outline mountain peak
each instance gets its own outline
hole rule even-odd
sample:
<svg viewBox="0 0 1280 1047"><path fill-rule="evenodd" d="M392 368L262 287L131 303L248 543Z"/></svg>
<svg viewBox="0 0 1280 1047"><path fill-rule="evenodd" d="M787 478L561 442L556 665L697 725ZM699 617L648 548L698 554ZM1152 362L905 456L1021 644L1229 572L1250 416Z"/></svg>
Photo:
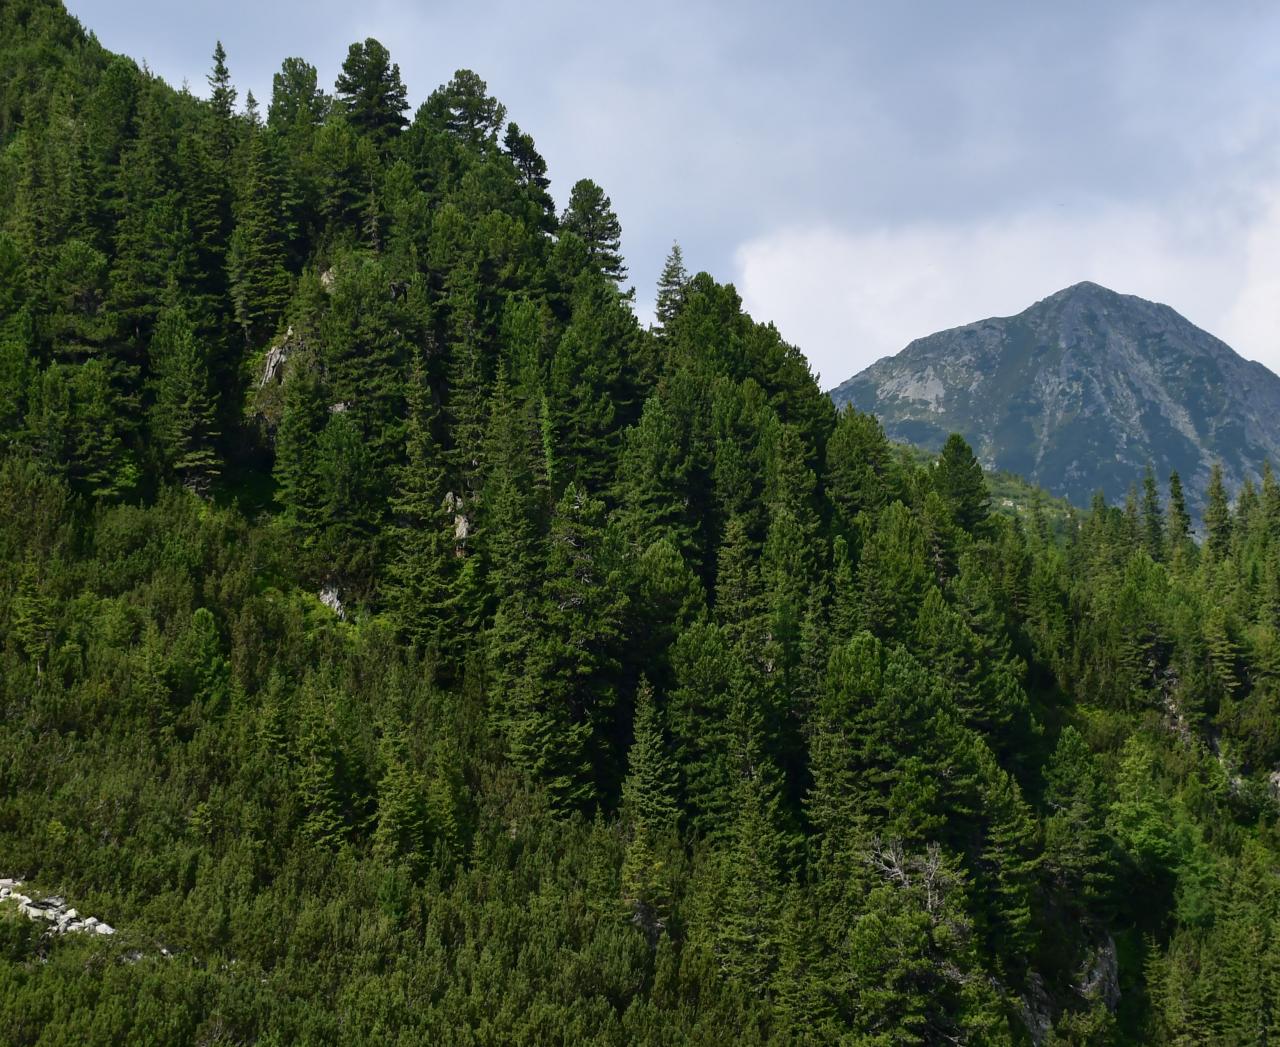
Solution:
<svg viewBox="0 0 1280 1047"><path fill-rule="evenodd" d="M896 356L882 359L831 392L834 399L877 414L892 438L929 447L938 447L951 431L963 433L985 465L1021 473L1049 490L1084 506L1099 489L1113 502L1124 498L1149 461L1162 478L1176 468L1194 506L1200 503L1213 464L1221 460L1228 483L1238 486L1248 476L1257 476L1264 459L1280 460L1280 377L1245 359L1169 307L1083 280L1046 297L1014 316L989 319L918 339Z"/></svg>

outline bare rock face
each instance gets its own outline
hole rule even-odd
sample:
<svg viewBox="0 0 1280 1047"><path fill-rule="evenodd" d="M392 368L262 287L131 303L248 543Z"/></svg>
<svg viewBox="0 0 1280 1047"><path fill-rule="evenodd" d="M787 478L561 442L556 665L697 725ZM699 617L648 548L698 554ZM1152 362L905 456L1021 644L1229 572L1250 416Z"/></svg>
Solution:
<svg viewBox="0 0 1280 1047"><path fill-rule="evenodd" d="M1037 1047L1044 1042L1052 1030L1054 1022L1054 1007L1041 975L1037 972L1032 972L1028 978L1025 992L1021 999L1020 1011L1023 1022L1033 1042Z"/></svg>
<svg viewBox="0 0 1280 1047"><path fill-rule="evenodd" d="M1112 503L1120 501L1150 461L1163 485L1171 469L1179 471L1193 515L1199 516L1212 464L1221 461L1229 488L1256 474L1263 461L1280 459L1280 378L1258 363L1244 360L1223 342L1191 324L1171 308L1083 282L1056 293L1015 316L988 319L916 340L895 356L882 359L831 391L833 401L877 414L891 439L937 449L951 432L961 432L986 467L1013 471L1083 507L1100 488Z"/></svg>
<svg viewBox="0 0 1280 1047"><path fill-rule="evenodd" d="M345 609L336 586L327 584L318 595L320 602L333 611L339 620L346 620Z"/></svg>
<svg viewBox="0 0 1280 1047"><path fill-rule="evenodd" d="M465 546L471 531L471 524L469 518L464 511L464 503L462 498L449 490L442 500L442 507L453 515L455 544L455 551L458 556L465 555Z"/></svg>
<svg viewBox="0 0 1280 1047"><path fill-rule="evenodd" d="M294 348L294 331L291 324L282 339L270 347L265 358L263 370L258 383L260 389L272 383L278 384L283 381L285 364Z"/></svg>
<svg viewBox="0 0 1280 1047"><path fill-rule="evenodd" d="M1119 971L1117 950L1114 938L1109 934L1090 950L1075 987L1078 994L1087 1001L1103 1003L1107 1010L1114 1013L1120 1002Z"/></svg>
<svg viewBox="0 0 1280 1047"><path fill-rule="evenodd" d="M305 359L307 347L306 340L290 325L282 337L267 349L256 384L249 397L248 410L249 414L268 436L273 436L283 414L285 385L292 371L297 368L299 358Z"/></svg>

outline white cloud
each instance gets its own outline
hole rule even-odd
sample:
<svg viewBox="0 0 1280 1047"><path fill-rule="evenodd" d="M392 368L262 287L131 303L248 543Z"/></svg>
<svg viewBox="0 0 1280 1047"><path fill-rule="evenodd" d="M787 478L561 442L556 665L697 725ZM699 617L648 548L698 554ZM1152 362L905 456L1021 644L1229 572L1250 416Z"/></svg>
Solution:
<svg viewBox="0 0 1280 1047"><path fill-rule="evenodd" d="M1007 218L852 231L828 227L780 230L744 243L735 254L737 282L747 307L757 319L775 321L786 338L804 349L827 389L881 357L895 353L916 337L990 316L1010 315L1065 286L1085 279L1170 305L1193 322L1230 343L1240 354L1280 369L1280 189L1254 194L1259 203L1235 215L1225 206L1215 215L1190 207L1177 214L1105 207L1091 213L1029 212Z"/></svg>

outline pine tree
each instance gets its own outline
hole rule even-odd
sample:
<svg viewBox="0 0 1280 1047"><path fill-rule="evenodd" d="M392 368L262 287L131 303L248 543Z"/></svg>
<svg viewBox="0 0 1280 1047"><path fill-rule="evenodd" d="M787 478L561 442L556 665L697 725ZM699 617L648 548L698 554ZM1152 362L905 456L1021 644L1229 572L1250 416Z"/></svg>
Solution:
<svg viewBox="0 0 1280 1047"><path fill-rule="evenodd" d="M581 288L574 301L571 321L561 338L552 361L548 392L551 404L559 475L562 482L574 481L593 494L604 492L615 473L621 430L639 415L641 392L624 365L640 334L633 315L613 290L597 279Z"/></svg>
<svg viewBox="0 0 1280 1047"><path fill-rule="evenodd" d="M676 762L682 776L682 808L690 825L705 836L723 837L732 817L734 783L729 719L740 666L721 629L703 619L692 624L677 636L670 655L675 685L667 701L668 721Z"/></svg>
<svg viewBox="0 0 1280 1047"><path fill-rule="evenodd" d="M978 881L984 888L990 919L987 935L988 949L1006 959L1011 971L1016 971L1025 963L1034 941L1032 925L1032 897L1037 861L1033 856L1036 839L1036 824L1015 780L999 766L994 756L986 746L979 743L977 749L977 769L981 779L982 813L985 825L977 862L979 874Z"/></svg>
<svg viewBox="0 0 1280 1047"><path fill-rule="evenodd" d="M449 83L436 89L422 106L417 118L427 120L469 147L493 146L506 114L506 107L488 94L487 84L472 70L462 69L455 72ZM532 158L526 155L526 161L532 162Z"/></svg>
<svg viewBox="0 0 1280 1047"><path fill-rule="evenodd" d="M364 42L351 44L335 85L339 104L348 121L356 130L370 139L378 149L385 149L407 124L404 114L408 107L406 91L400 77L399 65L391 63L388 50L377 39L367 38Z"/></svg>
<svg viewBox="0 0 1280 1047"><path fill-rule="evenodd" d="M555 508L548 537L540 619L543 629L534 654L536 661L531 676L541 694L542 715L569 728L563 738L581 738L580 756L572 744L556 744L559 753L539 753L539 760L560 765L556 788L565 798L590 796L598 783L610 791L618 785L612 779L618 762L617 685L618 653L625 605L612 544L604 526L603 506L571 483ZM583 778L578 761L590 758L595 782Z"/></svg>
<svg viewBox="0 0 1280 1047"><path fill-rule="evenodd" d="M610 199L596 183L588 179L582 179L573 185L568 205L561 219L561 230L577 235L586 247L589 262L597 270L615 283L621 284L627 277L627 269L620 254L621 226Z"/></svg>
<svg viewBox="0 0 1280 1047"><path fill-rule="evenodd" d="M345 838L346 828L343 812L344 801L340 747L329 713L320 700L312 696L305 702L297 744L298 782L299 798L303 809L302 833L314 843L326 848L337 848Z"/></svg>
<svg viewBox="0 0 1280 1047"><path fill-rule="evenodd" d="M217 404L211 386L208 363L197 342L194 330L181 307L173 307L161 315L151 347L152 366L156 376L155 401L151 411L152 430L166 459L166 463L189 489L204 495L221 470L215 446L217 438Z"/></svg>
<svg viewBox="0 0 1280 1047"><path fill-rule="evenodd" d="M1262 508L1269 544L1273 546L1280 546L1280 485L1277 481L1270 462L1266 460L1263 465L1262 487L1261 494Z"/></svg>
<svg viewBox="0 0 1280 1047"><path fill-rule="evenodd" d="M781 875L785 845L779 826L779 803L776 774L761 751L757 726L741 701L734 703L731 724L734 734L735 786L733 796L732 825L720 857L724 884L723 907L717 922L715 944L717 957L724 972L752 991L761 992L771 981L778 961L782 894Z"/></svg>
<svg viewBox="0 0 1280 1047"><path fill-rule="evenodd" d="M886 639L904 638L917 612L919 602L933 578L927 560L923 530L909 509L900 502L893 502L881 513L874 530L868 537L857 567L858 588L861 596L861 619L863 627Z"/></svg>
<svg viewBox="0 0 1280 1047"><path fill-rule="evenodd" d="M298 361L285 376L283 413L276 436L274 474L277 486L277 499L283 510L284 519L307 549L312 546L321 520L322 494L318 472L318 443L329 417L327 391L310 361Z"/></svg>
<svg viewBox="0 0 1280 1047"><path fill-rule="evenodd" d="M666 397L656 393L647 400L638 424L623 432L619 460L616 498L620 505L619 514L623 530L634 547L662 535L668 536L693 563L701 563L698 545L698 521L691 519L689 488L693 464L682 432L668 405Z"/></svg>
<svg viewBox="0 0 1280 1047"><path fill-rule="evenodd" d="M899 482L891 448L879 422L873 415L861 413L850 405L842 409L837 417L836 427L826 447L825 475L827 495L835 507L842 529L848 532L853 529L859 513L865 512L873 516L898 494Z"/></svg>
<svg viewBox="0 0 1280 1047"><path fill-rule="evenodd" d="M331 102L318 86L318 76L316 68L300 58L292 57L284 60L279 71L273 75L272 97L268 107L267 127L279 133L287 140L307 140L326 118Z"/></svg>

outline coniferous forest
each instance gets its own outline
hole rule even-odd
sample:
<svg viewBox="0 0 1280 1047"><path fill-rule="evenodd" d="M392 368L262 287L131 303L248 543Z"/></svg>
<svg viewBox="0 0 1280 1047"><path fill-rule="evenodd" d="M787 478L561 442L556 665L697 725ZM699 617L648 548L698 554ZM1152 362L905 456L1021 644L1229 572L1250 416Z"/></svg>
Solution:
<svg viewBox="0 0 1280 1047"><path fill-rule="evenodd" d="M377 39L352 44L332 87L302 57L284 60L268 100L239 94L232 55L213 49L204 100L107 51L53 0L5 0L0 22L0 870L114 924L115 935L56 935L0 904L0 1040L7 1044L1260 1044L1280 1042L1280 491L1270 471L1231 497L1218 477L1195 536L1177 477L1139 476L1126 504L1067 513L1032 492L1008 510L959 436L929 460L889 443L874 417L832 407L796 346L745 313L732 286L686 271L677 247L662 275L654 326L635 318L620 224L604 187L584 178L556 206L536 142L474 72L458 70L412 113L395 59Z"/></svg>

